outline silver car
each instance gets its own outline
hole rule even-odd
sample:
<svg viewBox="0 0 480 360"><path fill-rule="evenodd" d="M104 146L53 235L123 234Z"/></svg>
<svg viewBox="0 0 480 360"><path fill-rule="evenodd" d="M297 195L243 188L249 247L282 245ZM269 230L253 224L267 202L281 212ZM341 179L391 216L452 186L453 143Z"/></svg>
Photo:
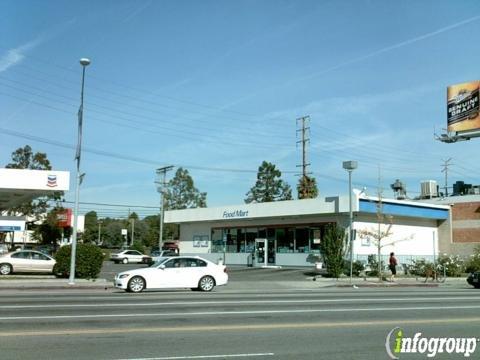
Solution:
<svg viewBox="0 0 480 360"><path fill-rule="evenodd" d="M20 250L0 256L0 275L8 275L12 273L53 273L53 268L56 262L52 257L37 251L27 250Z"/></svg>

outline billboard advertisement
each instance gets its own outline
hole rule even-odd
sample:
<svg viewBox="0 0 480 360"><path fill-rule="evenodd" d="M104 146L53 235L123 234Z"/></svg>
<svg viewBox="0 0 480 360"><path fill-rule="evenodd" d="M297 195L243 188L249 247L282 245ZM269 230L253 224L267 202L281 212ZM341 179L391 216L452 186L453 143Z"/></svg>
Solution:
<svg viewBox="0 0 480 360"><path fill-rule="evenodd" d="M473 81L471 82L453 85L447 88L447 118L448 132L460 132L465 131L480 130L480 102L479 95L480 81Z"/></svg>
<svg viewBox="0 0 480 360"><path fill-rule="evenodd" d="M70 227L71 226L72 214L72 209L65 209L63 210L58 212L57 215L57 226L64 228Z"/></svg>

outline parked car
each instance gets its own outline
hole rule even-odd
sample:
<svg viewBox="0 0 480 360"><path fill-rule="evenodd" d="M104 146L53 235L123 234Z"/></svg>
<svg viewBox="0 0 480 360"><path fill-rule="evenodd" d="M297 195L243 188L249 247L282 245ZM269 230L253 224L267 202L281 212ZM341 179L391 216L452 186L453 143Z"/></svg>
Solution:
<svg viewBox="0 0 480 360"><path fill-rule="evenodd" d="M40 245L36 247L35 247L34 251L35 250L40 252L52 256L55 251L55 249L53 245Z"/></svg>
<svg viewBox="0 0 480 360"><path fill-rule="evenodd" d="M53 273L53 268L56 262L52 257L37 251L27 250L20 250L0 256L0 275L8 275L14 273L18 273L22 272L27 273Z"/></svg>
<svg viewBox="0 0 480 360"><path fill-rule="evenodd" d="M151 263L151 257L140 252L136 250L123 250L122 252L116 253L110 255L110 260L116 263L120 263L120 262L125 264L130 263Z"/></svg>
<svg viewBox="0 0 480 360"><path fill-rule="evenodd" d="M0 255L8 253L8 248L7 244L2 243L1 245L0 243Z"/></svg>
<svg viewBox="0 0 480 360"><path fill-rule="evenodd" d="M128 292L140 292L146 289L181 288L190 288L193 290L210 291L216 286L226 285L228 281L227 268L223 265L218 265L197 256L193 257L181 256L176 257L170 257L147 268L135 269L119 273L115 276L114 287L125 290Z"/></svg>
<svg viewBox="0 0 480 360"><path fill-rule="evenodd" d="M478 289L479 287L480 289L480 271L476 271L469 274L466 280L468 283Z"/></svg>

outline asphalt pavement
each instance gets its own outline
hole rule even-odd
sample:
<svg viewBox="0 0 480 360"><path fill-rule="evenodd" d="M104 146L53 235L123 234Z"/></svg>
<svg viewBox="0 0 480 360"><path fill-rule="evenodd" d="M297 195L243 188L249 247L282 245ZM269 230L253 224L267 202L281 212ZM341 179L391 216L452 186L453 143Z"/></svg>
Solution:
<svg viewBox="0 0 480 360"><path fill-rule="evenodd" d="M398 326L405 336L413 337L417 333L426 338L476 338L480 332L480 319L478 315L480 292L474 289L439 288L395 288L391 287L363 288L262 289L234 290L228 287L219 287L209 294L189 291L155 291L138 294L131 294L113 289L92 289L75 292L64 290L0 291L0 347L2 360L20 359L24 360L89 359L109 360L248 359L387 359L387 336ZM462 359L464 354L444 353L436 357L442 359ZM428 358L425 354L401 354L400 358ZM478 358L480 350L476 348L469 358Z"/></svg>
<svg viewBox="0 0 480 360"><path fill-rule="evenodd" d="M354 277L351 282L347 276L337 279L327 278L313 274L310 268L265 268L237 267L233 266L228 268L229 276L229 283L225 288L231 290L242 290L247 291L261 289L313 289L329 287L439 287L470 288L464 277L456 278L447 278L444 282L426 281L412 277L398 277L395 282L384 281L379 282L377 278L370 278ZM116 264L105 261L98 279L91 280L75 279L75 283L71 286L68 279L56 278L52 275L16 275L0 276L0 289L24 289L22 290L47 288L58 289L109 289L113 287L113 280L116 273L136 268L146 267L146 264Z"/></svg>

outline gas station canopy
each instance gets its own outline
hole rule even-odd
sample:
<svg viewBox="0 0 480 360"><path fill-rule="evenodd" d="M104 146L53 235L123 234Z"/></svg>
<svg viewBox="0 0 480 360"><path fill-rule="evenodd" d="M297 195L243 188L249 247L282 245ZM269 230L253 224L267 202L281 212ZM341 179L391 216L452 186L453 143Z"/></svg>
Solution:
<svg viewBox="0 0 480 360"><path fill-rule="evenodd" d="M0 168L0 212L7 210L20 204L38 197L42 197L57 191L69 191L70 172L64 171L36 170L14 169L10 169Z"/></svg>

